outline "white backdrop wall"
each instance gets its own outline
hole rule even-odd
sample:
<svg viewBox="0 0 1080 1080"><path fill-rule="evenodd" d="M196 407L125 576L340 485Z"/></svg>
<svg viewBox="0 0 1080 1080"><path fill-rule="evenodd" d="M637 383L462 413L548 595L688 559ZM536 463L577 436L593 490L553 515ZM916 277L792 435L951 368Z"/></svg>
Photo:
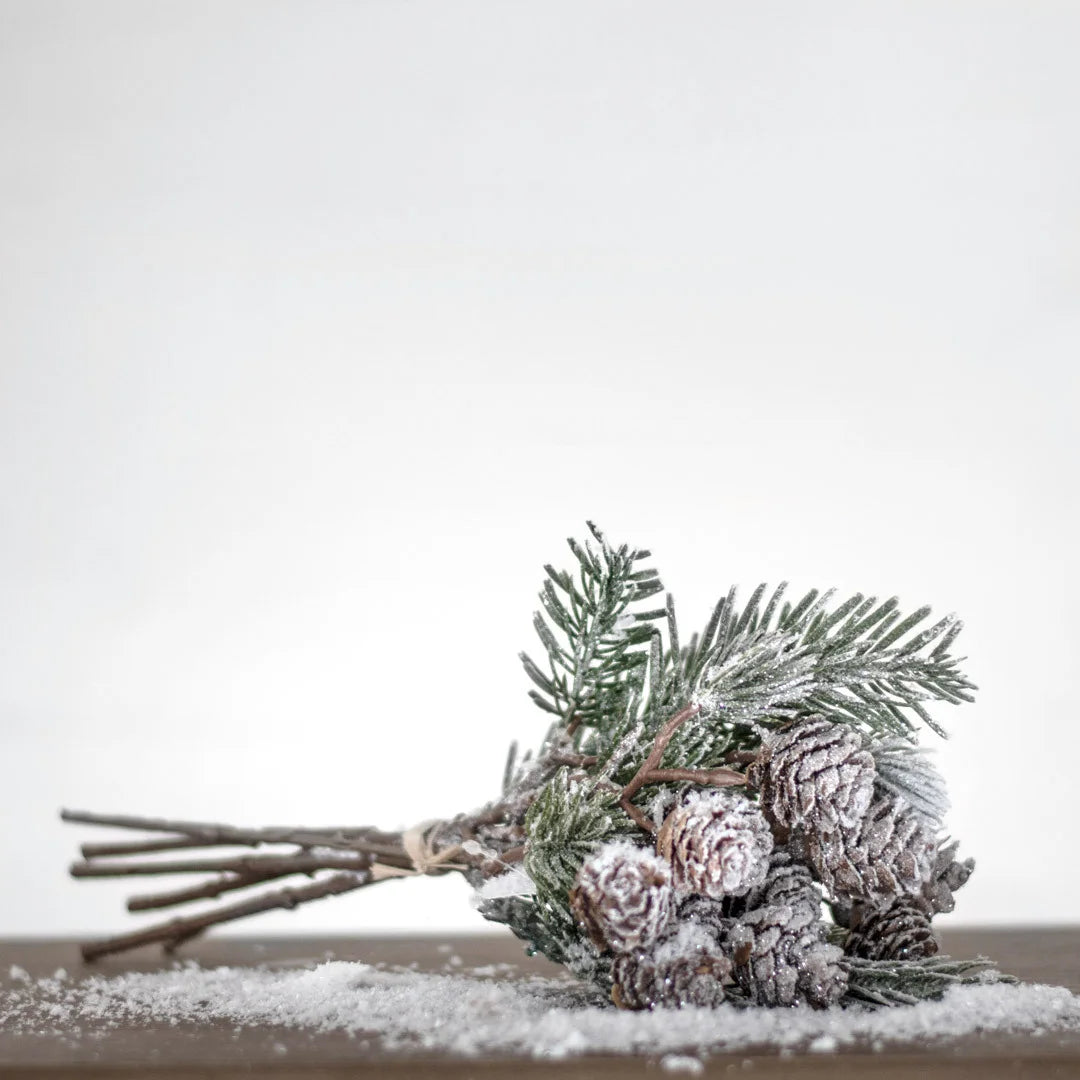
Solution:
<svg viewBox="0 0 1080 1080"><path fill-rule="evenodd" d="M971 923L1075 919L1078 726L1071 688L1077 651L1076 364L1080 342L1080 7L1070 3L690 3L367 0L340 2L0 1L0 696L1 933L100 932L129 925L122 883L71 883L64 870L87 831L57 823L60 805L258 823L370 822L396 826L474 806L495 793L509 739L535 742L546 727L519 668L544 561L566 562L565 538L593 516L614 538L653 548L689 631L731 582L779 581L870 591L961 613L977 704L938 712L954 734L938 758L953 787L952 829L980 864L955 917ZM484 928L459 880L388 885L244 926L250 931Z"/></svg>

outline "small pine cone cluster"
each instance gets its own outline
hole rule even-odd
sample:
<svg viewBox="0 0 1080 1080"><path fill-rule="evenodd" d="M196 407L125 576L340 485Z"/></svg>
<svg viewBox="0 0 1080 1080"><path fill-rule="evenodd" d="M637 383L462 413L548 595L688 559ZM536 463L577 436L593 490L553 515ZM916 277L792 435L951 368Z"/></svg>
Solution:
<svg viewBox="0 0 1080 1080"><path fill-rule="evenodd" d="M735 976L747 997L756 1004L785 1007L805 1002L821 1009L837 1002L847 990L847 974L841 963L842 950L826 941L826 928L821 919L821 895L808 869L795 861L787 851L779 849L774 853L766 883L748 897L749 909L728 929L727 947L735 962Z"/></svg>
<svg viewBox="0 0 1080 1080"><path fill-rule="evenodd" d="M667 816L657 836L657 852L670 863L673 887L681 895L698 895L718 899L745 894L765 880L773 844L773 836L766 820L756 805L745 798L723 791L701 791L695 793Z"/></svg>
<svg viewBox="0 0 1080 1080"><path fill-rule="evenodd" d="M666 863L648 850L626 843L609 844L582 865L570 894L570 906L575 917L598 948L619 953L650 948L670 931L676 914L676 903Z"/></svg>
<svg viewBox="0 0 1080 1080"><path fill-rule="evenodd" d="M623 842L608 844L582 864L570 894L571 912L599 950L614 953L612 1000L622 1008L649 1009L658 1007L713 1006L722 1002L732 966L711 930L680 916L678 898L671 884L669 863L654 852Z"/></svg>
<svg viewBox="0 0 1080 1080"><path fill-rule="evenodd" d="M656 836L656 853L624 841L606 846L583 864L569 898L574 915L599 950L612 954L612 999L623 1008L716 1006L728 992L760 1005L829 1007L847 994L849 973L844 956L869 960L917 960L935 955L938 947L930 924L933 914L953 910L953 893L969 879L974 862L956 860L957 844L938 841L933 824L891 786L878 782L874 757L852 727L813 716L767 734L747 771L748 791L697 789L684 796L667 814ZM843 949L832 943L822 918L823 888L836 923L847 930Z"/></svg>
<svg viewBox="0 0 1080 1080"><path fill-rule="evenodd" d="M931 913L922 902L898 896L885 906L876 908L855 908L851 928L844 943L844 952L848 955L874 960L913 960L934 956L938 951L938 944L931 926Z"/></svg>

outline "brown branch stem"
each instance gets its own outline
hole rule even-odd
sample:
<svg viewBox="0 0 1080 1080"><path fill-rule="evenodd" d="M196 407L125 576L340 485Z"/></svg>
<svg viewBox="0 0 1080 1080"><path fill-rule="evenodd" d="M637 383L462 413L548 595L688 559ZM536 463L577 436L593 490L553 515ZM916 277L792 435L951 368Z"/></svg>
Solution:
<svg viewBox="0 0 1080 1080"><path fill-rule="evenodd" d="M553 762L560 765L565 765L579 767L587 767L597 764L598 758L594 755L588 755L567 751L551 751L547 756Z"/></svg>
<svg viewBox="0 0 1080 1080"><path fill-rule="evenodd" d="M266 882L285 875L268 873L261 875L228 874L217 877L198 885L162 893L138 895L129 898L126 905L128 912L154 910L179 905L201 899L216 899L227 892Z"/></svg>
<svg viewBox="0 0 1080 1080"><path fill-rule="evenodd" d="M297 888L289 887L255 896L234 904L197 915L174 919L127 934L82 945L83 960L90 962L103 956L150 944L161 944L171 951L184 941L201 933L211 926L240 919L269 910L294 908L300 904L331 895L338 895L371 884L375 879L368 870L362 873L340 873Z"/></svg>
<svg viewBox="0 0 1080 1080"><path fill-rule="evenodd" d="M659 767L668 744L680 726L699 712L701 707L697 704L689 704L671 717L664 725L655 738L652 749L636 773L623 790L620 799L620 806L645 832L656 833L656 827L643 812L632 801L634 795L649 782L647 776Z"/></svg>
<svg viewBox="0 0 1080 1080"><path fill-rule="evenodd" d="M742 786L746 784L746 778L742 773L722 767L710 769L683 768L667 769L653 769L645 775L645 783L686 782L718 787L735 786Z"/></svg>
<svg viewBox="0 0 1080 1080"><path fill-rule="evenodd" d="M232 872L243 874L267 874L278 876L294 873L311 873L323 869L346 870L368 870L372 862L371 857L361 853L351 856L299 853L294 855L259 855L212 859L110 863L85 862L73 864L70 869L71 876L79 878L94 877L138 876L183 873ZM413 864L406 859L406 869Z"/></svg>
<svg viewBox="0 0 1080 1080"><path fill-rule="evenodd" d="M111 815L64 809L60 818L66 822L179 834L179 837L171 837L169 847L156 847L166 841L145 840L129 846L121 853L132 854L183 846L256 846L266 844L293 844L310 847L332 847L355 850L362 844L400 846L401 835L368 827L320 827L275 826L252 829L216 823L196 822L125 815ZM182 845L175 842L184 839L198 841L189 845Z"/></svg>
<svg viewBox="0 0 1080 1080"><path fill-rule="evenodd" d="M127 842L105 843L89 843L79 846L84 859L141 854L146 854L211 846L207 841L185 836L178 836Z"/></svg>

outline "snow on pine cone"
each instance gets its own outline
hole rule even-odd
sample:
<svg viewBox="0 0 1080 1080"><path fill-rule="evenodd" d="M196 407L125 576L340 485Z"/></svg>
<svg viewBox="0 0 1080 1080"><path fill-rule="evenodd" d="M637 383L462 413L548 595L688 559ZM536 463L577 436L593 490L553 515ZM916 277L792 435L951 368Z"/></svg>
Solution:
<svg viewBox="0 0 1080 1080"><path fill-rule="evenodd" d="M829 893L836 899L874 902L900 895L919 895L930 877L936 846L920 819L899 797L889 794L876 800L855 828L838 828L831 832L812 830L798 831L789 842L796 855L812 868Z"/></svg>
<svg viewBox="0 0 1080 1080"><path fill-rule="evenodd" d="M676 916L676 899L670 884L668 865L650 850L622 841L607 844L582 864L570 894L570 906L575 917L598 948L621 952L650 948L671 930Z"/></svg>
<svg viewBox="0 0 1080 1080"><path fill-rule="evenodd" d="M727 939L728 950L735 960L735 975L742 989L755 1004L785 1006L805 1002L817 1007L826 1007L842 998L847 988L847 974L841 964L842 950L826 941L826 927L821 918L821 894L808 869L794 860L789 852L779 848L773 855L766 883L747 897L748 903L756 905L733 924Z"/></svg>
<svg viewBox="0 0 1080 1080"><path fill-rule="evenodd" d="M660 828L657 838L657 852L670 863L673 887L680 895L697 894L717 899L742 895L765 880L774 839L768 824L758 807L746 797L725 791L700 791L692 794L682 804L671 811Z"/></svg>
<svg viewBox="0 0 1080 1080"><path fill-rule="evenodd" d="M811 716L781 730L770 732L763 741L757 760L747 770L748 781L759 789L761 806L767 816L779 827L789 830L804 827L825 831L856 826L871 803L875 776L874 758L863 746L861 737L847 725L831 722L819 716Z"/></svg>
<svg viewBox="0 0 1080 1080"><path fill-rule="evenodd" d="M707 931L690 923L684 923L670 936L649 951L639 950L617 956L612 967L613 984L611 995L615 1004L621 1008L638 1010L665 1007L695 1006L709 1008L719 1005L725 998L725 982L730 981L731 963Z"/></svg>
<svg viewBox="0 0 1080 1080"><path fill-rule="evenodd" d="M844 952L848 955L874 960L914 960L936 955L939 947L931 926L931 916L922 903L901 896L882 908L857 908L852 920L854 924L844 943Z"/></svg>

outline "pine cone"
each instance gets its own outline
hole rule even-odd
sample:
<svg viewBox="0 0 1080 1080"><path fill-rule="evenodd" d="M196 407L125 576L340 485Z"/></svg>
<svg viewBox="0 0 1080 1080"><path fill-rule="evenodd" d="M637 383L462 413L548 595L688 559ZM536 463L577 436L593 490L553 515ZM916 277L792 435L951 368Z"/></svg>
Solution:
<svg viewBox="0 0 1080 1080"><path fill-rule="evenodd" d="M798 856L809 864L831 895L838 900L878 901L900 895L918 895L929 878L935 845L919 819L898 796L888 795L874 802L864 818L852 829L841 828L831 832L801 831L794 835L790 845Z"/></svg>
<svg viewBox="0 0 1080 1080"><path fill-rule="evenodd" d="M764 880L773 843L772 835L767 822L756 805L745 797L722 791L701 791L693 794L680 806L670 811L657 836L658 854L670 861L673 886L679 894L699 894L716 899L743 894Z"/></svg>
<svg viewBox="0 0 1080 1080"><path fill-rule="evenodd" d="M705 931L691 924L685 924L650 952L637 951L620 955L614 961L612 999L619 1008L638 1009L692 1006L711 1008L721 1004L725 995L724 985L730 976L731 963Z"/></svg>
<svg viewBox="0 0 1080 1080"><path fill-rule="evenodd" d="M728 939L728 947L735 961L735 975L742 989L754 1004L773 1006L789 1006L804 1002L817 1007L826 1007L837 1002L847 989L847 973L841 965L842 949L826 942L824 923L809 920L805 906L769 905L747 913L733 929Z"/></svg>
<svg viewBox="0 0 1080 1080"><path fill-rule="evenodd" d="M931 927L931 916L922 903L899 897L886 907L861 909L853 920L855 924L844 942L844 952L848 955L874 960L911 960L934 956L940 949Z"/></svg>
<svg viewBox="0 0 1080 1080"><path fill-rule="evenodd" d="M813 716L765 736L757 759L747 770L748 781L759 788L762 809L774 824L785 831L804 827L827 832L856 826L872 801L875 770L872 754L863 749L861 737L848 726Z"/></svg>
<svg viewBox="0 0 1080 1080"><path fill-rule="evenodd" d="M954 858L959 846L958 841L941 845L936 854L933 867L928 881L924 887L923 897L934 913L945 913L953 911L955 906L954 892L963 886L971 876L975 866L972 857L959 862Z"/></svg>
<svg viewBox="0 0 1080 1080"><path fill-rule="evenodd" d="M804 1001L817 1007L824 1007L842 998L847 986L847 976L840 964L841 950L825 941L827 929L821 919L821 894L808 869L794 860L790 852L781 848L773 852L766 881L745 898L749 909L731 928L727 936L727 948L736 960L736 976L745 993L756 1003L770 1005L791 1005Z"/></svg>
<svg viewBox="0 0 1080 1080"><path fill-rule="evenodd" d="M650 948L669 932L675 919L676 899L670 886L668 865L651 851L625 842L617 842L606 845L582 864L569 897L572 912L598 948L622 952Z"/></svg>

